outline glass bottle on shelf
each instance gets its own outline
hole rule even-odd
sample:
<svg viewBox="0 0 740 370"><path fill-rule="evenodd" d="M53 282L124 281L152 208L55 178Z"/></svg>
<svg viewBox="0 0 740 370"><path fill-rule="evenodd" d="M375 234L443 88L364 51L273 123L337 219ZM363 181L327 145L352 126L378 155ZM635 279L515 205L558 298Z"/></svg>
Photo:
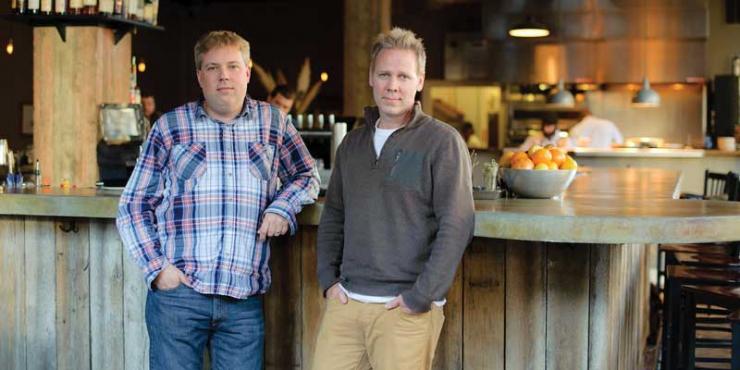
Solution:
<svg viewBox="0 0 740 370"><path fill-rule="evenodd" d="M143 16L143 20L148 23L153 24L154 6L153 2L150 0L145 0Z"/></svg>
<svg viewBox="0 0 740 370"><path fill-rule="evenodd" d="M54 12L55 14L59 14L61 15L66 14L67 10L67 0L55 0L54 5Z"/></svg>
<svg viewBox="0 0 740 370"><path fill-rule="evenodd" d="M158 23L158 14L159 4L159 0L152 0L153 8L152 24L156 26Z"/></svg>
<svg viewBox="0 0 740 370"><path fill-rule="evenodd" d="M68 5L68 13L75 15L77 15L82 14L83 4L82 0L69 0Z"/></svg>
<svg viewBox="0 0 740 370"><path fill-rule="evenodd" d="M123 0L114 0L113 3L113 14L116 16L122 16L124 12L123 9L124 7Z"/></svg>
<svg viewBox="0 0 740 370"><path fill-rule="evenodd" d="M93 15L97 14L97 0L83 0L83 6L82 13L86 15Z"/></svg>
<svg viewBox="0 0 740 370"><path fill-rule="evenodd" d="M40 4L39 0L27 0L27 13L32 14L38 14L39 12Z"/></svg>
<svg viewBox="0 0 740 370"><path fill-rule="evenodd" d="M11 11L16 14L21 14L25 13L25 0L11 0Z"/></svg>
<svg viewBox="0 0 740 370"><path fill-rule="evenodd" d="M136 19L140 21L143 21L144 19L144 13L145 1L143 0L137 0L138 6L137 4L136 15Z"/></svg>
<svg viewBox="0 0 740 370"><path fill-rule="evenodd" d="M42 14L46 15L50 15L52 12L52 0L41 0L40 3L40 10Z"/></svg>
<svg viewBox="0 0 740 370"><path fill-rule="evenodd" d="M138 0L126 0L125 3L127 4L126 8L127 8L126 12L127 16L127 18L133 20L137 20L137 18Z"/></svg>
<svg viewBox="0 0 740 370"><path fill-rule="evenodd" d="M105 16L110 16L113 14L114 10L114 0L99 0L98 7L98 13Z"/></svg>

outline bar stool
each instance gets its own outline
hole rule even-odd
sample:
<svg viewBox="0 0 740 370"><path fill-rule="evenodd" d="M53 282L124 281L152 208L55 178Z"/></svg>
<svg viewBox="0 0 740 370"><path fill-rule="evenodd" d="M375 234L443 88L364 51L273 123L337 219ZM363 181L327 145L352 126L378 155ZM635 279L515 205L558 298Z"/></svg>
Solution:
<svg viewBox="0 0 740 370"><path fill-rule="evenodd" d="M740 327L740 321L731 319L733 310L740 309L740 287L714 286L682 286L683 304L681 335L681 368L688 369L703 369L696 366L696 362L716 364L721 363L731 364L732 368L740 370ZM695 352L699 348L710 348L717 349L726 348L731 349L731 358L711 356L697 357ZM700 304L704 304L724 308L724 310L704 310L696 307ZM719 338L698 338L697 331L723 336ZM697 316L702 313L702 317Z"/></svg>
<svg viewBox="0 0 740 370"><path fill-rule="evenodd" d="M740 286L740 271L725 269L716 269L702 268L679 265L669 265L667 269L664 305L662 354L661 359L662 369L678 369L680 354L680 343L679 328L681 321L681 286L686 285L706 286L710 285L725 286Z"/></svg>
<svg viewBox="0 0 740 370"><path fill-rule="evenodd" d="M670 265L679 264L674 255L678 253L687 254L714 256L720 258L737 256L738 247L731 243L727 244L663 244L658 246L657 267L657 278L656 282L660 296L663 296L665 284L665 268Z"/></svg>

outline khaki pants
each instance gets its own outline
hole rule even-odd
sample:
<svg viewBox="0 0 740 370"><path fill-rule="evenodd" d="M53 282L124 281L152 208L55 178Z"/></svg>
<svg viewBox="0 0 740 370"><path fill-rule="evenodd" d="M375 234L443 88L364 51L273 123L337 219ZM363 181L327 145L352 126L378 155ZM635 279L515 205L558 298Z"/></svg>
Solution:
<svg viewBox="0 0 740 370"><path fill-rule="evenodd" d="M434 353L444 320L443 308L433 305L431 311L421 314L409 314L402 312L400 308L389 310L382 304L367 304L351 300L345 305L334 299L328 299L321 321L311 370L357 370L361 369L386 370L425 370L431 368Z"/></svg>

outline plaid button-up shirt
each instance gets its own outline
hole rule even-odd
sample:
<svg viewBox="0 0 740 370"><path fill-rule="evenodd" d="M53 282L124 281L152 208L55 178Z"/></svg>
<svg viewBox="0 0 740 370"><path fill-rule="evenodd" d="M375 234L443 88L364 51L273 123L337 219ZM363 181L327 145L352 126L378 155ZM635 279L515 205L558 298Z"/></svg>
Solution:
<svg viewBox="0 0 740 370"><path fill-rule="evenodd" d="M289 220L291 234L297 229L295 216L305 204L313 203L318 194L319 184L315 163L294 127L279 111L268 104L247 98L242 111L232 123L226 124L211 119L204 110L202 101L189 103L162 116L154 125L120 200L117 225L124 244L135 261L143 270L149 288L160 271L170 263L183 271L196 291L206 294L215 294L241 298L266 292L270 284L269 255L269 241L260 241L256 232L266 212L275 213Z"/></svg>

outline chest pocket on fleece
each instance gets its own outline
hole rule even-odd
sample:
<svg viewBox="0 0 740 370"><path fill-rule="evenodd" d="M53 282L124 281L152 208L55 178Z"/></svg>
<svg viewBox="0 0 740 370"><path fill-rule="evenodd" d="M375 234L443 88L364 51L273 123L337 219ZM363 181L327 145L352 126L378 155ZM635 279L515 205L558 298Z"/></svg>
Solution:
<svg viewBox="0 0 740 370"><path fill-rule="evenodd" d="M386 179L386 185L397 186L405 190L422 191L422 181L424 169L424 158L423 153L400 150L396 152L390 172Z"/></svg>

